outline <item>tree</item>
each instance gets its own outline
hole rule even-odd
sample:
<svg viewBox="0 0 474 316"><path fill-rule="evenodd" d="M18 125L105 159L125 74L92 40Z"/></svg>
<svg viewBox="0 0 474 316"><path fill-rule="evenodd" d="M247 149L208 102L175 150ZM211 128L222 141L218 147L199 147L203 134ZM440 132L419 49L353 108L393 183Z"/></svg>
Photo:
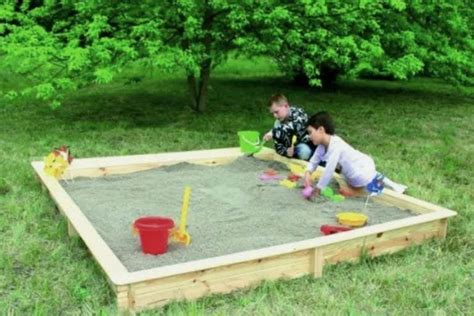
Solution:
<svg viewBox="0 0 474 316"><path fill-rule="evenodd" d="M421 74L444 79L453 83L474 84L473 33L473 10L467 1L438 1L434 2L391 0L341 1L309 0L287 2L282 1L272 9L268 19L262 18L261 22L267 24L266 28L257 30L257 37L268 42L266 53L274 57L282 70L297 81L307 84L330 86L340 74L354 77L366 74L405 79Z"/></svg>
<svg viewBox="0 0 474 316"><path fill-rule="evenodd" d="M205 111L208 83L213 68L225 59L232 50L250 54L265 54L273 57L283 71L295 78L313 85L331 85L340 74L356 77L364 74L390 76L396 79L405 79L420 74L441 78L455 83L474 84L474 70L473 9L463 0L427 2L416 0L406 2L402 0L298 0L294 1L276 0L168 0L156 1L150 0L121 2L110 0L87 1L49 0L33 0L25 1L5 0L0 7L0 58L2 67L29 80L29 84L22 92L50 102L53 108L58 106L65 92L96 83L107 83L131 63L139 63L145 67L171 71L180 68L185 70L192 109ZM19 91L10 91L0 94L12 99Z"/></svg>
<svg viewBox="0 0 474 316"><path fill-rule="evenodd" d="M474 9L469 1L451 0L449 1L407 1L405 9L398 12L384 13L377 16L384 34L380 35L384 54L381 60L373 64L373 68L380 73L387 73L398 79L405 79L417 74L443 79L453 84L474 85L474 27Z"/></svg>
<svg viewBox="0 0 474 316"><path fill-rule="evenodd" d="M139 1L120 2L114 1L93 1L75 2L74 1L25 1L19 5L16 1L8 1L0 7L0 57L4 66L11 72L32 80L32 85L22 93L32 93L41 99L50 101L53 107L59 106L62 93L94 83L108 83L129 64L135 63L170 71L180 67L185 69L192 107L199 112L205 110L208 83L212 68L224 60L229 52L237 46L233 45L249 26L248 15L266 2L261 1L191 0ZM17 92L11 91L5 95L13 98Z"/></svg>

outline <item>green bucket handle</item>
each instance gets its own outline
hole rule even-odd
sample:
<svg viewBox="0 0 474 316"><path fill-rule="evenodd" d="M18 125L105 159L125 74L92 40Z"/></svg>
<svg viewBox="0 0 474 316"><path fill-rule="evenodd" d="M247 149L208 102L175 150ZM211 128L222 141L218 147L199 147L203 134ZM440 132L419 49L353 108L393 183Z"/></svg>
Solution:
<svg viewBox="0 0 474 316"><path fill-rule="evenodd" d="M256 142L251 141L245 137L245 134L249 132L254 132L252 131L240 131L239 133L238 131L239 140L244 142L254 148L248 148L244 146L243 147L241 143L241 150L245 153L249 154L253 154L257 153L262 149L264 144L265 144L265 141L261 141L258 138Z"/></svg>

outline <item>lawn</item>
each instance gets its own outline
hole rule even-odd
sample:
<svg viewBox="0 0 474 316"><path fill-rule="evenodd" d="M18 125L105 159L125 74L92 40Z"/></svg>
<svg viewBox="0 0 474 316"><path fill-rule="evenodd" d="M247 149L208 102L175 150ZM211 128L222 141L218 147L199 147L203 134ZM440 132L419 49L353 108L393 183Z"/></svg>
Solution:
<svg viewBox="0 0 474 316"><path fill-rule="evenodd" d="M24 99L0 105L0 230L2 238L0 249L0 314L36 314L40 315L96 313L116 314L114 298L104 275L80 239L68 237L66 223L56 210L53 202L37 181L29 162L40 159L55 146L68 143L77 158L153 153L238 146L236 131L247 129L267 131L273 123L265 102L272 93L282 92L289 96L291 103L304 107L309 114L323 109L330 112L335 119L338 134L361 151L369 153L375 160L379 169L394 179L409 186L408 194L457 211L459 215L449 222L447 239L443 242L433 242L392 255L374 259L364 258L358 263L325 267L324 278L314 280L309 277L288 281L266 282L255 288L226 295L217 295L190 302L173 303L161 309L145 312L144 315L165 314L181 315L276 314L303 315L337 311L342 314L409 313L470 314L474 309L474 241L473 188L474 168L474 89L452 87L434 80L418 79L407 82L372 81L342 81L335 91L324 91L293 86L267 59L260 58L252 60L233 59L215 70L210 84L208 112L196 115L187 105L188 97L183 74L142 73L139 69L132 69L107 86L93 86L69 95L58 110L53 110L33 99ZM3 73L0 85L15 86L22 78L10 78ZM145 76L135 84L127 78Z"/></svg>

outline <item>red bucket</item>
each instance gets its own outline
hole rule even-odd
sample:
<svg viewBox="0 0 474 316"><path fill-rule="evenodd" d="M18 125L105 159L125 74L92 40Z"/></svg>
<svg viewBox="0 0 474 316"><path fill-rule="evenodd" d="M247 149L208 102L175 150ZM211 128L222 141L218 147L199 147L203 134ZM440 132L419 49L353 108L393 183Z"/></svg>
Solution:
<svg viewBox="0 0 474 316"><path fill-rule="evenodd" d="M151 254L156 255L166 253L168 245L169 230L174 227L174 223L172 219L164 217L152 216L147 217L143 217L138 219L134 221L134 227L138 232L140 236L141 244L143 253Z"/></svg>

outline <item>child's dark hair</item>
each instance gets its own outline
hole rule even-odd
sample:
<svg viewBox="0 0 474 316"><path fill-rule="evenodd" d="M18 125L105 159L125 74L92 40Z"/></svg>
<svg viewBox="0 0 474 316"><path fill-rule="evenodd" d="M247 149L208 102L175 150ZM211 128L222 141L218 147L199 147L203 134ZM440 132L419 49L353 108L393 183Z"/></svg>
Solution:
<svg viewBox="0 0 474 316"><path fill-rule="evenodd" d="M323 111L322 111L315 114L310 117L307 123L307 126L311 126L316 129L322 126L327 134L334 135L335 133L335 129L334 124L331 117L327 112Z"/></svg>

